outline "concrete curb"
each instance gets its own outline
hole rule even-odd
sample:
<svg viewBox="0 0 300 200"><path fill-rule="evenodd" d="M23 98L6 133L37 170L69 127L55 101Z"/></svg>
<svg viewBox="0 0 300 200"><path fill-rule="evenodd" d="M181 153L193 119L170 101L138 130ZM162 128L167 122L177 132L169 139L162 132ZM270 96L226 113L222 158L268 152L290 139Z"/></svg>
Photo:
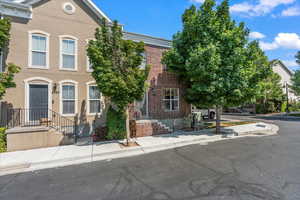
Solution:
<svg viewBox="0 0 300 200"><path fill-rule="evenodd" d="M229 133L225 135L213 135L207 138L199 138L187 140L173 142L165 144L160 144L153 146L142 146L119 150L108 152L98 153L91 155L91 154L69 158L58 159L56 160L46 161L27 163L20 163L13 165L0 167L0 176L11 174L38 170L56 167L61 167L71 165L79 164L88 163L96 161L107 160L138 155L146 154L154 152L162 151L195 144L203 143L207 144L213 142L251 136L265 136L274 135L278 133L279 127L272 124L268 124L269 129L264 131L252 131L244 132L241 134L236 135L233 133Z"/></svg>

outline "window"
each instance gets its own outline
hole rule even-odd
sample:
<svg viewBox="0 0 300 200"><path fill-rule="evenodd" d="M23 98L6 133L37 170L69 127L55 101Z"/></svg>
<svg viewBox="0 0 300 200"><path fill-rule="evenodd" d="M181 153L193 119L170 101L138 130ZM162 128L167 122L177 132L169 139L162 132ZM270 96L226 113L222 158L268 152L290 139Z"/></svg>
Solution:
<svg viewBox="0 0 300 200"><path fill-rule="evenodd" d="M76 83L70 83L70 81L67 82L69 83L62 83L61 86L61 113L64 115L72 115L76 114L77 110L76 101L77 103L77 87Z"/></svg>
<svg viewBox="0 0 300 200"><path fill-rule="evenodd" d="M62 37L61 40L61 47L60 64L60 68L66 70L77 70L77 40L73 38L66 38Z"/></svg>
<svg viewBox="0 0 300 200"><path fill-rule="evenodd" d="M87 70L88 72L92 72L93 70L92 65L90 61L88 55L87 57Z"/></svg>
<svg viewBox="0 0 300 200"><path fill-rule="evenodd" d="M88 113L91 114L96 114L101 112L101 95L96 85L89 85L88 88Z"/></svg>
<svg viewBox="0 0 300 200"><path fill-rule="evenodd" d="M164 110L167 111L178 111L179 109L179 89L177 88L165 88L163 91L164 98L163 101Z"/></svg>
<svg viewBox="0 0 300 200"><path fill-rule="evenodd" d="M29 45L30 49L29 56L29 67L34 68L36 68L47 69L49 65L48 52L48 40L49 34L39 31L35 32L30 32Z"/></svg>
<svg viewBox="0 0 300 200"><path fill-rule="evenodd" d="M141 65L139 66L141 69L145 69L147 64L147 55L145 51L143 54L142 52L143 59Z"/></svg>

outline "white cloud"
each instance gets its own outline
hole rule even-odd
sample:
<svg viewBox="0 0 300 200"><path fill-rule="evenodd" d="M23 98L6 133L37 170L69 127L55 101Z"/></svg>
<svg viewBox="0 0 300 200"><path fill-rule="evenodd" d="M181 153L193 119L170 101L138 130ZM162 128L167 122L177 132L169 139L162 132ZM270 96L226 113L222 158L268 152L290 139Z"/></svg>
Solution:
<svg viewBox="0 0 300 200"><path fill-rule="evenodd" d="M294 60L282 60L285 65L290 68L295 68L300 66L295 62L297 61Z"/></svg>
<svg viewBox="0 0 300 200"><path fill-rule="evenodd" d="M265 35L259 32L251 32L249 35L250 38L253 39L260 39L265 38Z"/></svg>
<svg viewBox="0 0 300 200"><path fill-rule="evenodd" d="M190 0L190 2L195 3L204 3L205 0Z"/></svg>
<svg viewBox="0 0 300 200"><path fill-rule="evenodd" d="M260 45L263 50L272 50L280 48L293 49L295 49L300 50L300 37L298 34L294 33L279 33L275 38L273 42L269 43L265 42L260 42Z"/></svg>
<svg viewBox="0 0 300 200"><path fill-rule="evenodd" d="M290 8L283 10L281 14L283 16L299 16L300 14L300 8L298 7L290 7Z"/></svg>
<svg viewBox="0 0 300 200"><path fill-rule="evenodd" d="M247 3L246 1L238 4L232 5L230 9L232 13L238 13L245 14L249 16L259 16L267 14L271 12L272 12L273 9L281 5L287 5L295 2L297 0L259 0L258 3L254 4Z"/></svg>

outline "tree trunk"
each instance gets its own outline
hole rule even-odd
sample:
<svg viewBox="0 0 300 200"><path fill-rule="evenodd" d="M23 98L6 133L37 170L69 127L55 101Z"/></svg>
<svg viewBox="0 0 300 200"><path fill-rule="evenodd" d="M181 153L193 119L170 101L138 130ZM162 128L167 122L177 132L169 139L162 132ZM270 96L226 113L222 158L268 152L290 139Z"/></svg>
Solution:
<svg viewBox="0 0 300 200"><path fill-rule="evenodd" d="M130 121L129 116L129 107L127 107L126 110L126 134L127 146L129 146L130 141L131 143L130 130L130 123L129 119Z"/></svg>
<svg viewBox="0 0 300 200"><path fill-rule="evenodd" d="M216 107L216 134L221 134L221 108L218 104Z"/></svg>

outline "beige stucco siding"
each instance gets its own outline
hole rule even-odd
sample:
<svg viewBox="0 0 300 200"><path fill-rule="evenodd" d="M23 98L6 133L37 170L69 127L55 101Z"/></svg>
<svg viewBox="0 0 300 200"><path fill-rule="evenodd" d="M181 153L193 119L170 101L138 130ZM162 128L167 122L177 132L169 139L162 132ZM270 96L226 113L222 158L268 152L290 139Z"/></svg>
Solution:
<svg viewBox="0 0 300 200"><path fill-rule="evenodd" d="M52 81L52 86L57 85L59 90L59 82L63 80L71 80L78 83L78 92L77 111L86 111L87 88L86 83L94 80L93 79L87 69L87 58L86 54L87 40L93 38L95 30L98 26L96 16L88 10L84 4L77 0L51 0L35 6L33 8L33 19L26 21L17 18L12 19L11 38L9 49L9 53L7 57L7 62L12 62L22 67L22 69L20 73L16 75L15 79L17 87L8 90L4 100L15 108L25 108L25 85L24 80L35 77L40 77L48 79ZM33 69L28 67L29 63L29 32L35 30L46 32L49 36L49 69ZM65 71L59 69L60 51L60 35L69 35L78 39L77 64L78 71ZM60 112L59 93L60 91L52 94L52 109L57 112ZM65 2L70 2L75 6L76 10L74 14L67 14L63 11L62 6ZM82 119L93 120L96 116L78 116Z"/></svg>

